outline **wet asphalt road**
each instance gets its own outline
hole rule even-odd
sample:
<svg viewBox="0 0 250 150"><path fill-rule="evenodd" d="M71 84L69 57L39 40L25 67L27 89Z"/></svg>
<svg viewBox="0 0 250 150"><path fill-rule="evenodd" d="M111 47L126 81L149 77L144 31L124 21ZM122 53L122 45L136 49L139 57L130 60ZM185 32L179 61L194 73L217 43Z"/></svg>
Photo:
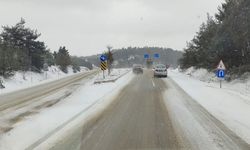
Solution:
<svg viewBox="0 0 250 150"><path fill-rule="evenodd" d="M179 145L165 106L163 100L162 93L166 87L162 80L152 78L152 73L148 72L141 75L136 76L130 84L123 89L119 96L107 110L90 125L83 130L80 149L83 150L140 150L155 149L153 150L179 149Z"/></svg>

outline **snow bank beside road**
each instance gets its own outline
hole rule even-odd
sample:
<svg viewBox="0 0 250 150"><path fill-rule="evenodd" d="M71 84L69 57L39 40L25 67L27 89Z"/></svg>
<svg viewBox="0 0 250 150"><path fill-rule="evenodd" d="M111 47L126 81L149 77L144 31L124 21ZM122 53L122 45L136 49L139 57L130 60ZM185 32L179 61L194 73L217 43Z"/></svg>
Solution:
<svg viewBox="0 0 250 150"><path fill-rule="evenodd" d="M73 67L68 67L68 72L67 74L61 71L58 67L54 66L50 66L52 67L49 67L47 72L39 73L33 72L27 71L29 72L20 72L20 71L15 73L14 76L13 76L8 79L3 79L3 83L5 87L4 89L0 89L0 94L1 94L18 90L32 86L40 84L45 82L49 82L55 80L74 74L72 68ZM82 67L81 70L81 72L88 71L88 69L84 67Z"/></svg>
<svg viewBox="0 0 250 150"><path fill-rule="evenodd" d="M215 73L209 72L205 69L196 69L193 67L191 67L189 68L183 72L185 74L193 78L197 79L201 81L208 82L217 82L218 80L218 79L215 75ZM176 71L178 72L177 69Z"/></svg>
<svg viewBox="0 0 250 150"><path fill-rule="evenodd" d="M208 75L206 78L206 73L204 73L204 77L193 72L193 75L180 73L177 71L169 70L169 76L186 92L195 100L199 103L206 109L214 116L222 122L229 128L238 135L243 138L246 142L250 143L250 117L249 119L250 113L250 94L249 89L247 89L249 81L243 83L238 80L230 83L223 82L223 87L221 90L219 87L219 83Z"/></svg>
<svg viewBox="0 0 250 150"><path fill-rule="evenodd" d="M166 84L167 82L168 87L164 94L165 99L165 103L172 121L178 140L179 138L180 144L182 149L190 149L195 150L210 149L217 150L216 145L211 139L213 138L209 137L208 131L205 130L201 124L201 122L198 121L194 115L198 112L196 112L190 111L189 108L195 106L191 106L187 107L186 105L187 101L191 98L181 91L168 79L165 80Z"/></svg>
<svg viewBox="0 0 250 150"><path fill-rule="evenodd" d="M186 75L193 79L202 81L208 85L206 86L217 88L219 87L219 80L221 80L216 77L215 73L209 72L205 69L196 69L193 67L191 67L188 69L181 73L183 74L187 74ZM248 73L248 77L246 76L247 74L245 76L244 74L244 79L236 79L230 82L225 81L221 81L223 82L223 89L226 89L240 96L250 96L250 77ZM180 73L178 70L171 70L171 72L176 73Z"/></svg>
<svg viewBox="0 0 250 150"><path fill-rule="evenodd" d="M119 78L129 72L131 69L113 69L109 76L106 70L105 73L105 80L103 77L103 73L101 72L99 73L95 81L95 83L99 83L110 82L114 82Z"/></svg>

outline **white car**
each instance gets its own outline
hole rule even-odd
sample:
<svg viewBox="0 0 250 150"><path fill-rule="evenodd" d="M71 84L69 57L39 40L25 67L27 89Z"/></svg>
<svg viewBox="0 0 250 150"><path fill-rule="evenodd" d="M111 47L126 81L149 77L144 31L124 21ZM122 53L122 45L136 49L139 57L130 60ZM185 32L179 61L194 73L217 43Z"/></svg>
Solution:
<svg viewBox="0 0 250 150"><path fill-rule="evenodd" d="M159 64L155 66L153 70L154 70L154 77L167 77L168 75L168 73L166 65L160 64Z"/></svg>

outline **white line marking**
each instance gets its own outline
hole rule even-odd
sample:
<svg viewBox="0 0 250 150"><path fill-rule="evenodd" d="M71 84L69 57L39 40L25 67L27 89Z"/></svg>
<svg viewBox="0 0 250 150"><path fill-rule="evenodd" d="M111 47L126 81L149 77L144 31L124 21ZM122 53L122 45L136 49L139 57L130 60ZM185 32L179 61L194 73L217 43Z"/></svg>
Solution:
<svg viewBox="0 0 250 150"><path fill-rule="evenodd" d="M152 78L152 83L154 88L155 86L155 84Z"/></svg>

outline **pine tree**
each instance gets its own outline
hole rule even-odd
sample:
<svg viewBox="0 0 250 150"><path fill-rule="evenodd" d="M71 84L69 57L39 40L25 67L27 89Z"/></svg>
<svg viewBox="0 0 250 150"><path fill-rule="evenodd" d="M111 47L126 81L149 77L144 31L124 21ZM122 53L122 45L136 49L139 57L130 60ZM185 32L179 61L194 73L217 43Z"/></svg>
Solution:
<svg viewBox="0 0 250 150"><path fill-rule="evenodd" d="M242 74L247 71L250 72L250 0L226 0L226 2L222 4L222 6L218 8L218 12L215 16L215 19L209 17L207 22L203 24L197 34L187 47L184 54L182 59L180 61L183 69L192 66L205 68L213 70L221 58L224 62L230 74Z"/></svg>
<svg viewBox="0 0 250 150"><path fill-rule="evenodd" d="M56 55L56 64L59 65L60 68L63 72L68 73L68 69L67 68L71 63L71 59L68 51L65 47L65 46L61 47L60 46L58 53Z"/></svg>
<svg viewBox="0 0 250 150"><path fill-rule="evenodd" d="M37 33L37 30L33 30L29 28L25 27L25 20L21 19L20 23L19 21L15 26L3 26L3 30L1 34L0 35L2 39L2 43L9 49L13 49L13 56L17 56L15 57L18 58L13 60L13 65L15 62L15 68L19 70L20 69L25 71L29 69L31 69L35 71L40 71L40 70L43 66L44 56L46 48L44 42L39 41L37 40L40 36L42 34ZM8 54L10 54L10 51L8 51Z"/></svg>

